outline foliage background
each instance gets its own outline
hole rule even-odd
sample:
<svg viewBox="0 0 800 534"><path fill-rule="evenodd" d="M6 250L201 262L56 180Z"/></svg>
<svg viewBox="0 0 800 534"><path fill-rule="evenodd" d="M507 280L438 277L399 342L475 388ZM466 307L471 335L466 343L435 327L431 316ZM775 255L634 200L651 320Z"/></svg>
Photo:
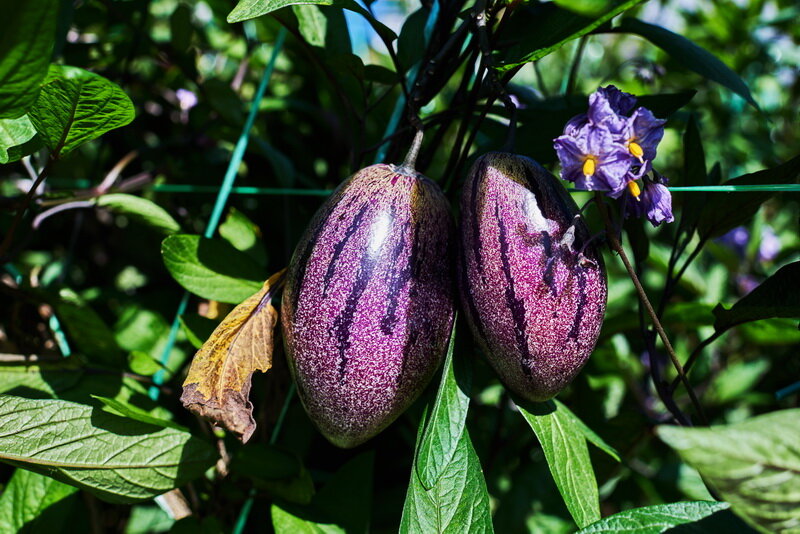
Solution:
<svg viewBox="0 0 800 534"><path fill-rule="evenodd" d="M56 314L69 330L70 317L87 328L83 336L69 335L70 350L89 359L79 381L67 384L60 378L22 384L6 362L0 374L0 389L25 397L55 397L96 404L89 394L118 399L157 417L175 421L232 456L228 477L211 471L185 488L194 516L176 522L151 501L132 505L108 503L89 494L63 490L64 497L37 520L50 531L95 529L131 532L232 531L250 496L254 496L247 531L287 528L269 507L276 502L295 516L307 518L312 489L346 530L395 531L400 523L422 406L434 397L436 385L386 432L356 450L336 450L315 431L297 400L290 402L275 448L268 446L290 385L282 353L269 373L254 375L253 398L259 429L248 447L216 434L181 408L178 399L194 336L202 341L231 305L192 297L168 360L166 380L156 401L147 393L162 354L182 291L163 264L160 233L126 214L94 207L59 212L18 232L9 258L17 272L4 273L0 312L0 354L58 355L59 341L50 316L63 300L74 303L74 314ZM45 183L43 201L56 201L97 186L114 166L134 149L137 155L121 170L122 184L168 211L186 233L202 234L253 95L283 21L293 25L290 9L237 25L225 22L233 1L93 0L61 4L54 60L93 71L120 85L136 107L135 121L86 144L58 163ZM678 186L687 180L685 129L695 120L709 170L719 162L722 177L732 177L774 166L798 154L800 8L792 1L689 2L652 0L626 13L670 29L709 50L743 78L761 109L755 109L725 87L706 80L640 37L624 33L599 33L581 44L576 40L520 70L508 88L523 106L517 150L555 168L553 146L536 138L538 105L554 110L610 82L636 95L697 91L689 103L670 117L656 166ZM373 31L353 12L321 8L322 41L291 30L280 53L237 178L237 186L329 191L356 168L372 162L400 91L385 81L393 65ZM654 435L654 425L671 421L650 381L633 286L617 260L609 255L609 309L603 334L589 365L559 399L621 453L622 464L597 449L591 450L603 515L641 506L712 498L697 472ZM533 433L516 413L487 364L474 358L472 400L467 425L485 473L496 532L568 532L576 530ZM797 193L782 193L767 201L745 226L751 238L739 249L719 239L708 244L687 270L668 308L665 322L681 362L714 330L711 309L720 302L729 306L782 266L800 259ZM798 406L797 393L776 398L776 392L794 383L800 373L797 320L781 318L748 323L728 333L704 351L691 377L711 421L732 424L762 413ZM262 279L285 266L303 229L323 198L321 194L233 194L220 234L257 264ZM377 18L400 34L398 55L406 66L420 56L418 3L381 0L370 4ZM663 288L675 227L642 228L649 240L649 253L639 266L649 293L657 298ZM455 180L450 197L455 198L466 166L446 177L457 131L453 126L435 143L425 143L419 169L438 181ZM21 162L0 166L0 194L10 199L28 191L33 183ZM501 146L505 136L500 108L482 126L470 157ZM455 76L422 110L423 118L447 112L461 76ZM401 160L411 136L406 128L388 147L388 161ZM465 328L461 329L455 353L478 356ZM51 307L23 297L23 291L43 295ZM168 192L164 185L191 185L194 192ZM367 69L341 55L351 50L361 57ZM685 206L691 193L674 193L676 206ZM15 468L2 464L0 478L7 483ZM31 156L37 169L46 162L44 150ZM95 354L119 353L115 366ZM11 213L2 213L0 228L9 229ZM289 463L294 470L275 474L275 465ZM417 30L400 31L407 16ZM571 77L578 47L584 48ZM677 404L689 406L680 389Z"/></svg>

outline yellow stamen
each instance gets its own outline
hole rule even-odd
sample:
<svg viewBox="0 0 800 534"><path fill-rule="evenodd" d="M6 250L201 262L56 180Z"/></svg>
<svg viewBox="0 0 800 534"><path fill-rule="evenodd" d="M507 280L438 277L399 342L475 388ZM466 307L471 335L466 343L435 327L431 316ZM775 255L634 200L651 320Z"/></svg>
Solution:
<svg viewBox="0 0 800 534"><path fill-rule="evenodd" d="M590 176L594 174L596 169L596 162L593 157L589 157L584 161L582 171L585 176Z"/></svg>
<svg viewBox="0 0 800 534"><path fill-rule="evenodd" d="M627 184L627 186L631 193L637 201L641 201L640 197L641 191L639 186L637 182L636 181L632 181Z"/></svg>
<svg viewBox="0 0 800 534"><path fill-rule="evenodd" d="M643 151L642 147L634 141L630 141L628 145L629 150L632 155L637 158L640 162L642 161Z"/></svg>

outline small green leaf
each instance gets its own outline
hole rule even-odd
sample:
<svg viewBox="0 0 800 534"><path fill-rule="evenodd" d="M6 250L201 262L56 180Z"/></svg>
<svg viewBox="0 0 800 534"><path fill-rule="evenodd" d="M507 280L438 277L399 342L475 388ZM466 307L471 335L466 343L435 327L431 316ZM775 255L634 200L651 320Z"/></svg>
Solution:
<svg viewBox="0 0 800 534"><path fill-rule="evenodd" d="M113 129L125 126L133 120L135 112L132 102L119 86L101 76L79 68L67 66L51 65L39 95L29 113L31 121L47 147L56 155L61 156Z"/></svg>
<svg viewBox="0 0 800 534"><path fill-rule="evenodd" d="M724 502L702 501L690 501L650 506L624 511L605 518L579 531L579 534L597 534L601 533L658 534L669 531L693 533L739 532L730 528L744 526L728 510L730 505Z"/></svg>
<svg viewBox="0 0 800 534"><path fill-rule="evenodd" d="M83 488L106 500L113 502L133 502L150 499L201 475L214 462L215 454L211 446L187 433L109 414L90 406L57 400L32 400L3 394L0 398L0 459L12 464L49 475L60 481Z"/></svg>
<svg viewBox="0 0 800 534"><path fill-rule="evenodd" d="M147 199L133 195L125 194L106 194L96 200L97 205L108 209L116 213L123 214L138 222L151 227L160 232L166 234L176 233L180 231L180 226L164 208Z"/></svg>
<svg viewBox="0 0 800 534"><path fill-rule="evenodd" d="M763 532L792 532L800 522L800 409L789 409L755 417L740 423L702 428L662 426L657 428L658 436L675 450L686 463L698 470L706 482L726 501L730 503L732 510L746 521Z"/></svg>
<svg viewBox="0 0 800 534"><path fill-rule="evenodd" d="M261 232L260 228L241 212L235 208L231 208L225 220L219 227L220 236L222 237L237 249L246 253L261 265L266 264L266 255L265 250L261 242Z"/></svg>
<svg viewBox="0 0 800 534"><path fill-rule="evenodd" d="M178 234L167 237L162 244L162 258L170 273L185 289L204 298L217 301L238 304L261 289L265 272L247 256L223 240L202 238L198 235Z"/></svg>
<svg viewBox="0 0 800 534"><path fill-rule="evenodd" d="M363 8L355 0L240 0L227 18L228 23L240 22L258 17L288 6L303 5L331 6L356 12L366 18L370 24L383 38L391 41L397 38L393 31L375 19L370 12Z"/></svg>
<svg viewBox="0 0 800 534"><path fill-rule="evenodd" d="M800 278L800 260L782 267L729 309L725 309L720 303L713 311L715 318L714 326L717 331L724 331L734 326L747 322L777 317L790 318L800 318L800 286L798 282Z"/></svg>
<svg viewBox="0 0 800 534"><path fill-rule="evenodd" d="M742 97L750 104L758 110L758 106L753 98L748 87L736 73L715 56L683 36L674 33L660 26L649 24L635 18L624 18L615 31L633 33L641 36L660 48L685 67L701 75L726 87Z"/></svg>
<svg viewBox="0 0 800 534"><path fill-rule="evenodd" d="M32 153L39 147L39 140L36 136L36 131L27 115L14 119L0 119L0 165L17 161L23 157Z"/></svg>
<svg viewBox="0 0 800 534"><path fill-rule="evenodd" d="M0 500L0 532L9 533L36 532L59 532L71 510L70 501L63 501L78 491L75 487L57 481L52 478L23 469L17 469L4 488Z"/></svg>
<svg viewBox="0 0 800 534"><path fill-rule="evenodd" d="M589 17L595 17L601 15L614 7L615 0L554 0L554 3L561 8Z"/></svg>
<svg viewBox="0 0 800 534"><path fill-rule="evenodd" d="M145 423L166 428L171 428L183 431L188 433L188 429L169 420L155 417L146 411L121 400L95 395L91 395L91 397L101 402L109 413L136 420Z"/></svg>
<svg viewBox="0 0 800 534"><path fill-rule="evenodd" d="M454 364L453 354L455 339L455 322L454 322L445 362L440 386L416 455L416 470L420 483L429 491L438 481L444 471L450 464L457 448L464 429L470 400L469 395L470 382L469 369L465 364Z"/></svg>
<svg viewBox="0 0 800 534"><path fill-rule="evenodd" d="M0 34L0 119L20 117L32 106L39 92L41 82L46 76L54 45L59 6L58 0L29 0L22 6L4 2L2 11L4 15L3 30Z"/></svg>
<svg viewBox="0 0 800 534"><path fill-rule="evenodd" d="M606 441L590 428L562 403L556 399L552 399L556 405L557 411L562 413L565 418L569 419L576 428L583 434L585 438L614 459L619 462L621 461L619 454L616 449L607 443Z"/></svg>
<svg viewBox="0 0 800 534"><path fill-rule="evenodd" d="M598 487L590 460L585 436L581 428L575 424L575 418L558 409L557 405L551 400L544 403L517 403L521 413L534 431L543 449L547 462L556 484L569 511L578 526L584 527L600 519L599 496Z"/></svg>
<svg viewBox="0 0 800 534"><path fill-rule="evenodd" d="M293 5L292 10L297 18L298 22L298 30L308 43L313 46L324 47L327 27L327 20L319 7L315 5Z"/></svg>
<svg viewBox="0 0 800 534"><path fill-rule="evenodd" d="M186 335L191 344L198 350L203 344L209 338L220 321L201 316L197 314L185 314L180 317L181 324Z"/></svg>
<svg viewBox="0 0 800 534"><path fill-rule="evenodd" d="M135 373L144 376L151 376L165 368L156 358L145 352L137 350L133 350L128 356L128 364L131 370Z"/></svg>

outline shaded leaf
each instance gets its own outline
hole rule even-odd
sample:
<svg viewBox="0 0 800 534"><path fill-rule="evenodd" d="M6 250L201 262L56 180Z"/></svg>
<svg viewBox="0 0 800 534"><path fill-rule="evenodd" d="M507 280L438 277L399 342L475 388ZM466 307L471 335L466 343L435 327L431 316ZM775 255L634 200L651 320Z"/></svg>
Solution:
<svg viewBox="0 0 800 534"><path fill-rule="evenodd" d="M500 34L497 47L503 49L496 52L495 59L498 70L506 71L523 64L537 60L550 54L572 40L587 34L609 21L614 17L640 3L643 0L628 0L620 2L614 2L612 7L601 15L596 17L586 17L561 8L553 3L545 3L528 6L518 9Z"/></svg>
<svg viewBox="0 0 800 534"><path fill-rule="evenodd" d="M181 324L186 335L191 344L197 349L201 348L204 342L210 337L214 330L218 325L220 321L212 319L196 314L185 314L180 317Z"/></svg>
<svg viewBox="0 0 800 534"><path fill-rule="evenodd" d="M234 308L218 326L194 357L184 384L181 401L186 408L200 416L206 418L236 434L245 442L250 438L256 427L252 414L253 407L249 399L252 374L256 371L266 372L271 368L275 326L277 321L277 312L270 301L283 284L284 270L272 276L264 284L261 290Z"/></svg>
<svg viewBox="0 0 800 534"><path fill-rule="evenodd" d="M590 461L586 439L583 432L575 423L575 418L568 415L551 400L544 403L517 403L521 413L534 431L541 445L554 480L571 515L579 527L584 527L600 519L599 494L594 472Z"/></svg>
<svg viewBox="0 0 800 534"><path fill-rule="evenodd" d="M121 400L95 395L91 395L92 398L100 401L109 413L132 419L156 426L175 429L188 432L188 429L169 420L155 417L146 411Z"/></svg>
<svg viewBox="0 0 800 534"><path fill-rule="evenodd" d="M558 412L562 413L565 418L571 420L571 422L584 436L587 440L617 461L621 461L618 451L590 428L562 403L556 399L552 399L556 406Z"/></svg>
<svg viewBox="0 0 800 534"><path fill-rule="evenodd" d="M690 114L683 140L684 165L682 179L679 185L686 186L700 186L709 185L709 176L706 169L705 154L700 133L695 114ZM707 192L697 191L689 194L681 195L681 215L678 232L693 235L698 220L702 213L707 201Z"/></svg>
<svg viewBox="0 0 800 534"><path fill-rule="evenodd" d="M78 491L75 487L65 484L46 476L23 469L17 469L4 488L0 500L0 532L8 533L57 532L62 530L63 522L71 510L72 500L64 501Z"/></svg>
<svg viewBox="0 0 800 534"><path fill-rule="evenodd" d="M5 395L0 398L0 459L18 466L49 475L60 481L83 488L106 500L113 502L133 502L152 498L201 475L214 462L215 452L207 443L193 437L188 433L169 428L163 428L106 413L97 408L60 400L34 400Z"/></svg>
<svg viewBox="0 0 800 534"><path fill-rule="evenodd" d="M135 112L132 102L119 86L101 76L76 67L51 65L38 97L29 112L30 119L46 146L56 155L61 156L113 129L125 126L133 120Z"/></svg>
<svg viewBox="0 0 800 534"><path fill-rule="evenodd" d="M169 236L163 241L161 250L164 263L172 276L187 290L204 298L217 301L238 304L259 290L262 284L257 280L263 280L263 271L253 260L223 240L202 238L198 235L179 234Z"/></svg>
<svg viewBox="0 0 800 534"><path fill-rule="evenodd" d="M76 358L61 359L50 362L42 361L38 362L22 361L15 363L6 362L0 363L0 394L7 393L22 395L29 397L56 397L58 393L73 387L82 377L84 373L83 367Z"/></svg>
<svg viewBox="0 0 800 534"><path fill-rule="evenodd" d="M681 458L700 473L704 479L731 507L735 513L763 532L792 532L800 522L800 409L791 409L758 416L740 423L702 428L660 426L656 429L659 437L678 452Z"/></svg>
<svg viewBox="0 0 800 534"><path fill-rule="evenodd" d="M579 534L613 533L658 534L665 532L695 534L739 531L739 527L745 526L728 511L730 505L724 502L704 501L691 501L650 506L624 511L605 518L579 531Z"/></svg>
<svg viewBox="0 0 800 534"><path fill-rule="evenodd" d="M790 318L800 318L800 264L800 260L782 267L729 309L725 309L721 304L717 305L713 311L715 318L714 326L717 331L723 331L742 323L777 317Z"/></svg>
<svg viewBox="0 0 800 534"><path fill-rule="evenodd" d="M172 234L180 231L180 226L166 210L157 204L147 199L138 196L126 194L107 194L97 198L96 203L99 207L104 207L116 213L123 214L136 221L165 234Z"/></svg>
<svg viewBox="0 0 800 534"><path fill-rule="evenodd" d="M20 117L32 106L40 90L40 85L47 73L54 45L59 6L58 0L30 0L24 4L24 10L19 5L3 4L3 30L0 34L0 119Z"/></svg>
<svg viewBox="0 0 800 534"><path fill-rule="evenodd" d="M459 363L457 374L453 356L455 341L455 321L454 324L443 369L442 378L437 395L417 451L415 464L420 483L428 490L434 486L452 460L464 429L470 400L469 395L470 379L467 366Z"/></svg>
<svg viewBox="0 0 800 534"><path fill-rule="evenodd" d="M758 106L753 98L748 87L736 73L715 56L686 38L662 27L644 22L635 18L624 18L615 31L634 33L646 39L663 50L683 66L701 75L726 87L742 97L750 104L758 110Z"/></svg>
<svg viewBox="0 0 800 534"><path fill-rule="evenodd" d="M37 150L40 144L39 140L36 136L36 131L27 115L14 119L0 119L0 165L17 161L23 157L32 153Z"/></svg>

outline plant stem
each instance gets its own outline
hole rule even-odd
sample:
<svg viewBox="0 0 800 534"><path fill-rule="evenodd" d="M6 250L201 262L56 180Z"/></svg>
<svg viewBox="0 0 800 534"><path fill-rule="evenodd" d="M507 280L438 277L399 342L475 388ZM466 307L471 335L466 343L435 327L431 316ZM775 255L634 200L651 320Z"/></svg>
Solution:
<svg viewBox="0 0 800 534"><path fill-rule="evenodd" d="M606 227L607 235L612 250L618 254L630 276L641 302L644 306L678 374L680 380L686 388L692 403L701 421L704 425L708 424L704 411L697 398L687 378L683 368L653 307L615 232L602 196L598 191L595 196L599 211Z"/></svg>
<svg viewBox="0 0 800 534"><path fill-rule="evenodd" d="M0 263L4 263L5 256L10 247L16 230L31 202L38 188L47 176L53 163L57 160L51 155L47 163L41 171L24 199L22 206L19 207L8 231L0 247Z"/></svg>
<svg viewBox="0 0 800 534"><path fill-rule="evenodd" d="M716 331L710 336L697 345L688 358L684 367L684 371L688 373L700 355L702 350L718 339L726 330L721 331ZM671 385L671 390L675 390L679 382L679 378L676 378Z"/></svg>

